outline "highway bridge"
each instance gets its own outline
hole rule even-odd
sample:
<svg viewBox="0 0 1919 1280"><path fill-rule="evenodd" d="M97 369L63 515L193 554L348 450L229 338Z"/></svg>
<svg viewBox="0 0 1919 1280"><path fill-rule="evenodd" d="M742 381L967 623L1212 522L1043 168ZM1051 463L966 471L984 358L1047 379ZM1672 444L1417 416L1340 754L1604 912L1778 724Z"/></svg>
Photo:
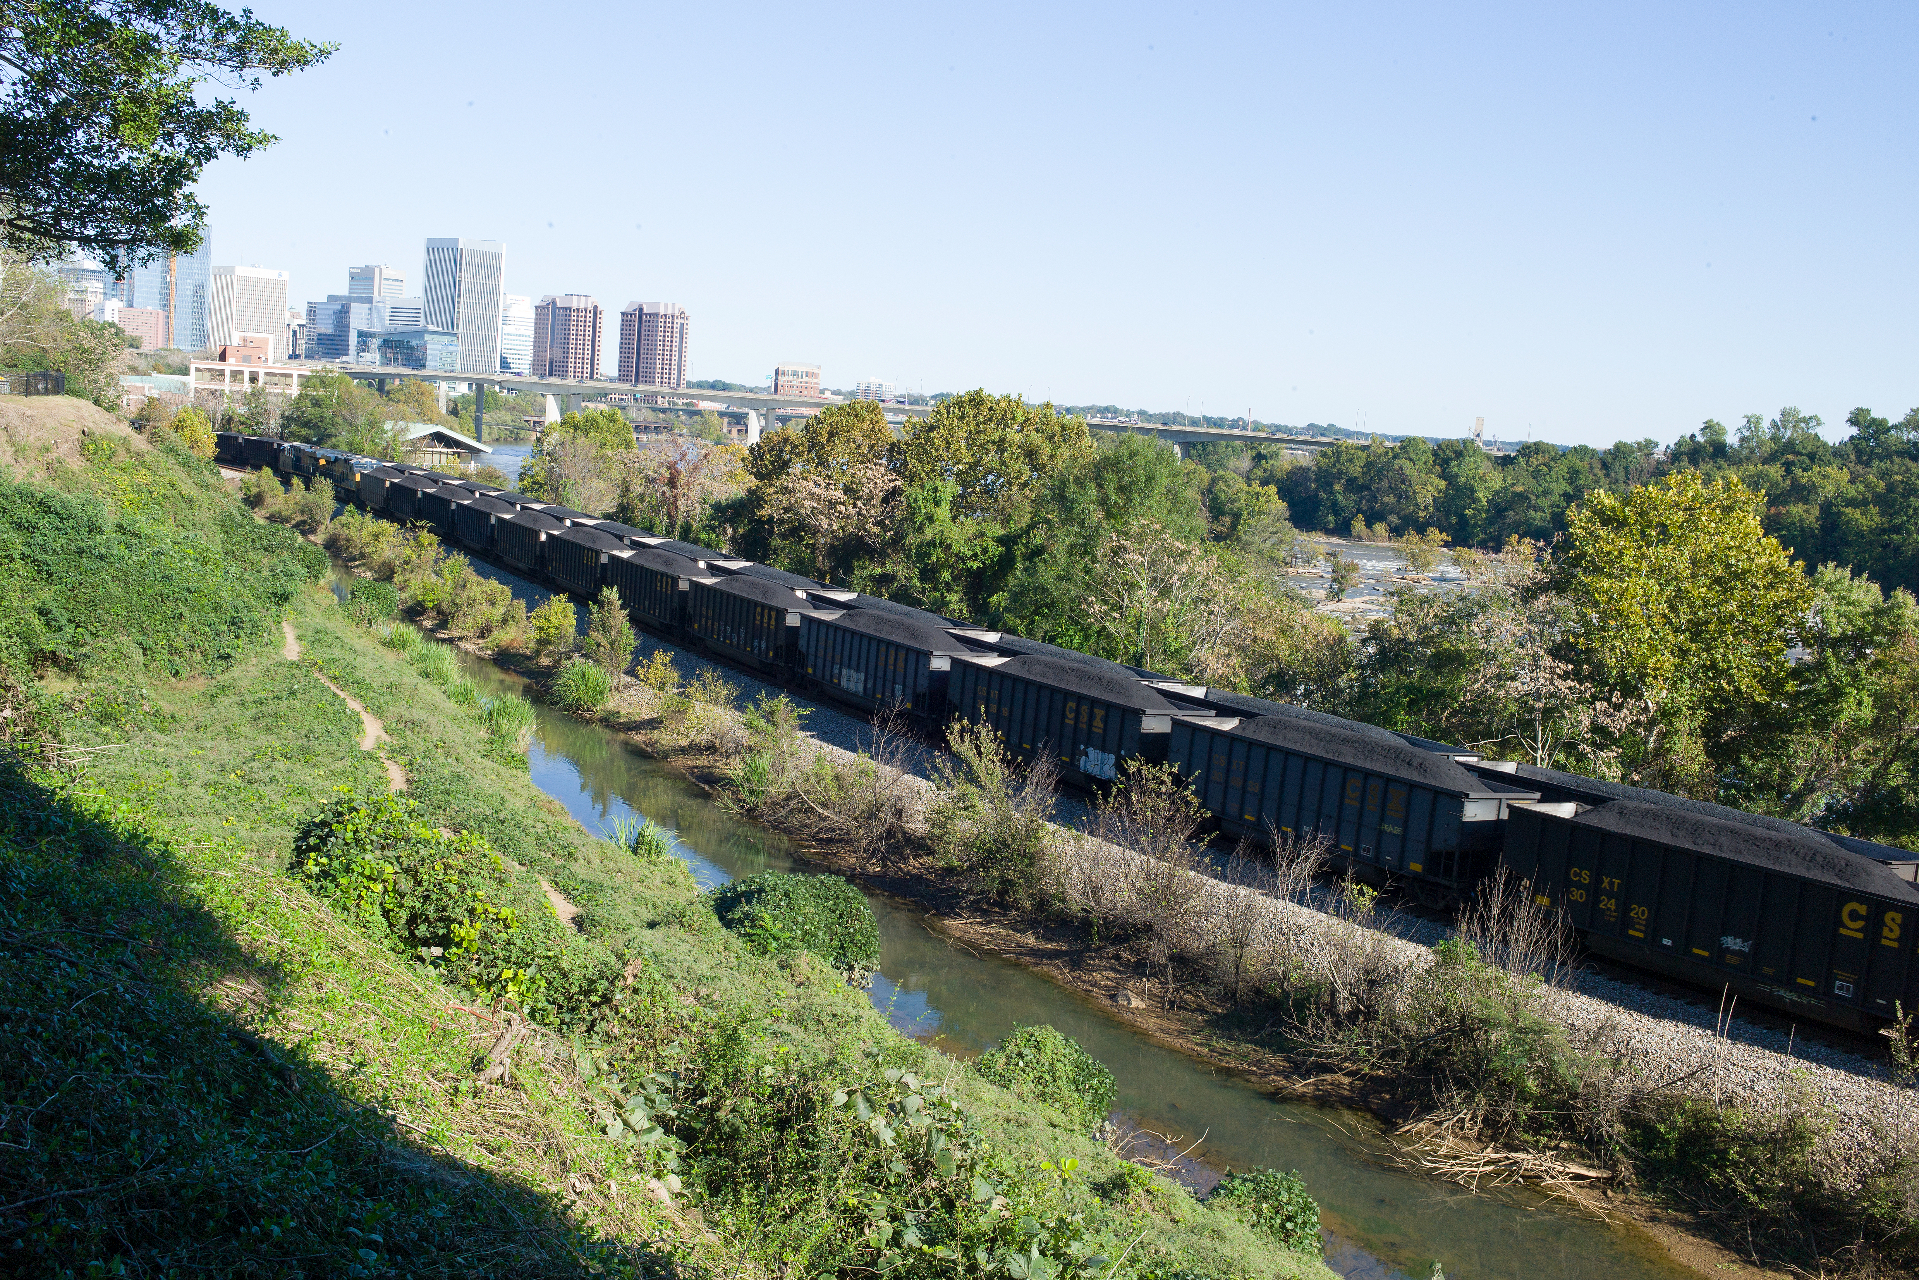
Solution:
<svg viewBox="0 0 1919 1280"><path fill-rule="evenodd" d="M722 402L735 412L747 414L747 443L755 443L774 415L799 416L848 401L840 396L783 396L753 392L663 388L611 381L543 379L509 374L472 374L318 361L287 360L285 367L336 371L357 380L378 382L382 388L390 381L411 380L472 383L507 391L524 391L547 397L549 420L557 416L562 403L575 412L588 400L613 395L660 398L665 409L695 401ZM1191 444L1232 440L1268 445L1281 444L1287 451L1313 453L1343 441L1333 438L1292 436L1246 430L1089 420L1091 430L1119 434L1150 435L1172 444L1183 458ZM932 406L889 403L882 405L888 416L925 417ZM476 417L483 419L483 396L476 408Z"/></svg>

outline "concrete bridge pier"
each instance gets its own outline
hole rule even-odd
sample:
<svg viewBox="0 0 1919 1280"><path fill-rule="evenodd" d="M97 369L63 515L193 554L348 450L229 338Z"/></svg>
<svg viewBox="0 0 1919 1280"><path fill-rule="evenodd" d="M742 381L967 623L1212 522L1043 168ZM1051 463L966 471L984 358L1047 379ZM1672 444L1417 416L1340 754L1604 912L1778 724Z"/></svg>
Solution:
<svg viewBox="0 0 1919 1280"><path fill-rule="evenodd" d="M550 425L559 421L561 416L558 404L558 397L554 394L545 394L545 415L544 420L546 424Z"/></svg>
<svg viewBox="0 0 1919 1280"><path fill-rule="evenodd" d="M759 442L763 433L762 415L757 411L749 409L745 414L746 443L749 447Z"/></svg>

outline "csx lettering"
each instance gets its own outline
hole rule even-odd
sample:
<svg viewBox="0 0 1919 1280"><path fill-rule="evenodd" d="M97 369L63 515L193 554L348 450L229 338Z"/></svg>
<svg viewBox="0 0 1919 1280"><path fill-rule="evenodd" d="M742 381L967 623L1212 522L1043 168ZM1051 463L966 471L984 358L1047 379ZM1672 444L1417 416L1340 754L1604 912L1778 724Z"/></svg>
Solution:
<svg viewBox="0 0 1919 1280"><path fill-rule="evenodd" d="M1867 910L1864 904L1857 902L1848 902L1841 908L1841 927L1856 933L1863 930L1867 916Z"/></svg>
<svg viewBox="0 0 1919 1280"><path fill-rule="evenodd" d="M1582 883L1590 883L1591 876L1589 870L1580 868L1571 868L1569 871L1569 878L1574 881Z"/></svg>
<svg viewBox="0 0 1919 1280"><path fill-rule="evenodd" d="M1602 890L1610 890L1615 891L1619 889L1622 883L1621 879L1616 877L1610 878L1601 876L1601 886Z"/></svg>
<svg viewBox="0 0 1919 1280"><path fill-rule="evenodd" d="M1900 936L1903 917L1903 913L1891 911L1884 912L1881 941L1883 945L1896 947Z"/></svg>

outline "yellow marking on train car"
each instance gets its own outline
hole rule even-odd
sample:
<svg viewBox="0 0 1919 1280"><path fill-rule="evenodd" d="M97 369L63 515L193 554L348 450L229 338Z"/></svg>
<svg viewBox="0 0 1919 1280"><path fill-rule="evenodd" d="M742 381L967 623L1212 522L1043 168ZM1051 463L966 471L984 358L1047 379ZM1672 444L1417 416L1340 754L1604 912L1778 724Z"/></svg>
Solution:
<svg viewBox="0 0 1919 1280"><path fill-rule="evenodd" d="M1815 981L1802 978L1798 978L1794 980L1801 985L1816 988L1818 984Z"/></svg>
<svg viewBox="0 0 1919 1280"><path fill-rule="evenodd" d="M1422 864L1418 863L1409 863L1409 869L1414 872L1422 872L1423 870Z"/></svg>
<svg viewBox="0 0 1919 1280"><path fill-rule="evenodd" d="M1696 948L1692 948L1692 953L1701 956L1710 956L1708 951Z"/></svg>
<svg viewBox="0 0 1919 1280"><path fill-rule="evenodd" d="M1643 938L1644 936L1643 931L1633 930L1628 930L1629 936L1637 938ZM1542 903L1541 905L1550 905L1548 904Z"/></svg>

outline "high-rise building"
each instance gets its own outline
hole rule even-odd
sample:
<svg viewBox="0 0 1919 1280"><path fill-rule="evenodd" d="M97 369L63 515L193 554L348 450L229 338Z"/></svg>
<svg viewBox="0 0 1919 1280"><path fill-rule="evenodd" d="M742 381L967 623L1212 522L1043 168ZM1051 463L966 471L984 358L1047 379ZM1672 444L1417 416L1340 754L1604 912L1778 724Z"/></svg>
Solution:
<svg viewBox="0 0 1919 1280"><path fill-rule="evenodd" d="M208 344L217 348L241 342L243 334L265 337L269 347L269 361L276 364L285 358L287 347L287 304L288 272L254 266L214 266L210 273L206 328Z"/></svg>
<svg viewBox="0 0 1919 1280"><path fill-rule="evenodd" d="M500 371L524 375L531 372L534 337L534 307L531 297L523 295L504 295L502 299L500 349Z"/></svg>
<svg viewBox="0 0 1919 1280"><path fill-rule="evenodd" d="M117 282L117 292L122 303L133 308L162 310L168 316L166 346L192 352L209 348L208 315L211 266L210 237L203 240L200 249L190 255L171 255L144 266L129 268Z"/></svg>
<svg viewBox="0 0 1919 1280"><path fill-rule="evenodd" d="M857 400L889 401L897 397L896 384L877 380L863 380L856 383L853 398Z"/></svg>
<svg viewBox="0 0 1919 1280"><path fill-rule="evenodd" d="M585 295L547 295L535 306L531 366L531 376L545 378L598 378L603 311L595 299Z"/></svg>
<svg viewBox="0 0 1919 1280"><path fill-rule="evenodd" d="M117 325L130 336L138 338L142 349L151 351L165 347L167 327L165 312L156 309L127 307L116 298L106 298L93 318Z"/></svg>
<svg viewBox="0 0 1919 1280"><path fill-rule="evenodd" d="M499 373L504 246L501 242L449 238L426 240L424 277L425 327L457 335L459 372L491 374Z"/></svg>
<svg viewBox="0 0 1919 1280"><path fill-rule="evenodd" d="M348 296L355 299L378 299L402 297L405 293L405 276L390 265L371 264L350 269Z"/></svg>
<svg viewBox="0 0 1919 1280"><path fill-rule="evenodd" d="M776 367L773 383L773 395L808 397L818 397L822 395L819 367L793 364L782 364Z"/></svg>
<svg viewBox="0 0 1919 1280"><path fill-rule="evenodd" d="M306 358L351 361L360 360L364 351L378 352L377 341L370 347L360 339L362 334L424 328L424 299L417 297L386 297L329 295L325 302L309 302L305 321Z"/></svg>
<svg viewBox="0 0 1919 1280"><path fill-rule="evenodd" d="M630 302L621 314L618 380L630 384L682 390L686 383L689 319L687 311L674 302Z"/></svg>

